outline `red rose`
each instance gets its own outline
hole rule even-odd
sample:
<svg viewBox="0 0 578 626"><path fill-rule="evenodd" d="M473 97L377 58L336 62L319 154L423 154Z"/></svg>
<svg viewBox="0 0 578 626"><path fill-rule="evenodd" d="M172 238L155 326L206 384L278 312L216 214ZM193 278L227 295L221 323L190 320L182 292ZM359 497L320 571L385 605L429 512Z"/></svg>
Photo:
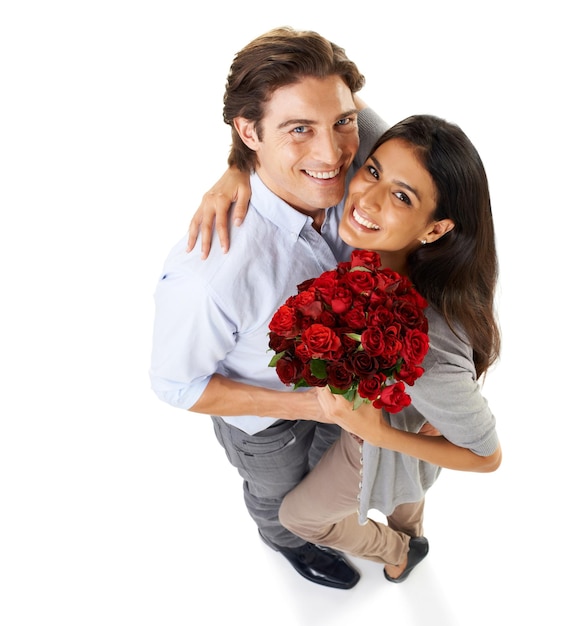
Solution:
<svg viewBox="0 0 578 626"><path fill-rule="evenodd" d="M302 315L313 320L317 320L323 312L323 305L316 297L314 291L304 291L295 296L292 302L293 307Z"/></svg>
<svg viewBox="0 0 578 626"><path fill-rule="evenodd" d="M374 376L378 370L379 366L379 360L369 355L364 351L355 352L350 358L349 364L354 374L360 378L369 378Z"/></svg>
<svg viewBox="0 0 578 626"><path fill-rule="evenodd" d="M399 372L394 372L394 376L396 380L402 381L409 385L413 385L418 378L422 376L424 372L424 368L418 365L414 366L408 364L404 362L401 366Z"/></svg>
<svg viewBox="0 0 578 626"><path fill-rule="evenodd" d="M330 328L334 328L336 325L336 316L331 312L327 310L324 310L319 318L318 323L322 324Z"/></svg>
<svg viewBox="0 0 578 626"><path fill-rule="evenodd" d="M351 307L353 299L353 293L346 287L337 285L331 298L331 308L333 312L339 315L344 313Z"/></svg>
<svg viewBox="0 0 578 626"><path fill-rule="evenodd" d="M346 275L345 280L352 291L357 294L369 293L374 289L376 282L375 278L371 272L360 270L353 270Z"/></svg>
<svg viewBox="0 0 578 626"><path fill-rule="evenodd" d="M269 338L269 347L277 353L283 352L293 345L291 341L288 339L276 334L276 333L271 332Z"/></svg>
<svg viewBox="0 0 578 626"><path fill-rule="evenodd" d="M382 354L385 348L385 343L383 333L379 327L369 327L361 333L361 343L365 351L371 356L378 356Z"/></svg>
<svg viewBox="0 0 578 626"><path fill-rule="evenodd" d="M297 359L289 355L290 356L284 356L279 359L275 365L277 374L282 383L289 385L298 382L302 376L303 368L303 363Z"/></svg>
<svg viewBox="0 0 578 626"><path fill-rule="evenodd" d="M345 354L352 355L358 352L360 343L358 339L355 338L348 335L348 329L346 328L344 329L339 329L338 334L342 344L343 349Z"/></svg>
<svg viewBox="0 0 578 626"><path fill-rule="evenodd" d="M376 278L376 285L374 293L372 295L372 299L377 300L384 300L388 292L390 293L396 289L400 281L400 276L391 270L387 269L383 269Z"/></svg>
<svg viewBox="0 0 578 626"><path fill-rule="evenodd" d="M303 343L307 346L312 358L327 359L338 359L342 352L340 339L332 329L320 324L313 324L303 332L302 337Z"/></svg>
<svg viewBox="0 0 578 626"><path fill-rule="evenodd" d="M359 381L358 388L358 392L360 396L369 400L372 401L376 400L380 394L381 388L385 379L382 375L378 374L368 378L364 378Z"/></svg>
<svg viewBox="0 0 578 626"><path fill-rule="evenodd" d="M327 382L329 385L342 390L347 390L353 382L353 375L351 371L344 366L344 364L337 362L329 362L327 365Z"/></svg>
<svg viewBox="0 0 578 626"><path fill-rule="evenodd" d="M349 262L339 262L334 272L329 272L333 274L334 274L336 278L337 278L346 274L351 268L351 263Z"/></svg>
<svg viewBox="0 0 578 626"><path fill-rule="evenodd" d="M411 403L411 397L404 391L405 387L404 382L398 382L384 387L379 396L373 403L376 408L385 410L390 413L396 413L400 411Z"/></svg>
<svg viewBox="0 0 578 626"><path fill-rule="evenodd" d="M417 365L422 362L429 348L429 339L427 335L419 330L410 327L407 331L403 341L402 352L402 356L408 363Z"/></svg>
<svg viewBox="0 0 578 626"><path fill-rule="evenodd" d="M297 286L297 289L298 293L308 290L317 279L315 278L311 278L304 281Z"/></svg>
<svg viewBox="0 0 578 626"><path fill-rule="evenodd" d="M376 270L380 268L381 264L381 259L378 253L374 251L364 250L354 250L351 255L351 267L355 267L359 266Z"/></svg>
<svg viewBox="0 0 578 626"><path fill-rule="evenodd" d="M380 304L373 308L368 311L367 318L367 326L379 326L386 327L390 325L394 320L394 316L391 310L385 306Z"/></svg>
<svg viewBox="0 0 578 626"><path fill-rule="evenodd" d="M322 301L329 305L330 304L338 282L337 276L331 272L326 272L314 281L312 287L317 295L318 293Z"/></svg>
<svg viewBox="0 0 578 626"><path fill-rule="evenodd" d="M302 342L295 345L295 356L304 363L310 360L311 354L307 345Z"/></svg>
<svg viewBox="0 0 578 626"><path fill-rule="evenodd" d="M394 367L398 362L403 345L398 336L399 330L396 325L389 326L383 334L383 350L379 357L384 367L387 369Z"/></svg>
<svg viewBox="0 0 578 626"><path fill-rule="evenodd" d="M269 325L270 330L284 337L294 337L297 333L297 319L294 310L290 307L286 305L282 305L275 313Z"/></svg>
<svg viewBox="0 0 578 626"><path fill-rule="evenodd" d="M366 318L366 314L362 303L354 303L354 305L347 311L343 314L342 318L344 323L349 327L353 329L357 329L364 328L367 323Z"/></svg>
<svg viewBox="0 0 578 626"><path fill-rule="evenodd" d="M405 301L412 303L418 308L423 310L427 308L428 304L426 300L419 292L412 288L408 288L404 294L403 297Z"/></svg>
<svg viewBox="0 0 578 626"><path fill-rule="evenodd" d="M418 328L422 325L424 317L422 309L418 307L415 302L408 300L400 300L394 304L393 311L396 319L404 326L408 328Z"/></svg>

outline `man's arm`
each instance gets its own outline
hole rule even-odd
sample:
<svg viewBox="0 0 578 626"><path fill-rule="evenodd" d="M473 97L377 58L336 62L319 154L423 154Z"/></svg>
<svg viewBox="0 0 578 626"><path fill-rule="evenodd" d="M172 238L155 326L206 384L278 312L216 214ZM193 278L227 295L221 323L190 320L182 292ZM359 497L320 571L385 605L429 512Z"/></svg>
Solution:
<svg viewBox="0 0 578 626"><path fill-rule="evenodd" d="M290 392L278 391L237 382L215 373L211 378L199 400L189 410L193 412L221 416L254 415L289 420L296 420L301 419L323 421L323 416L314 391Z"/></svg>
<svg viewBox="0 0 578 626"><path fill-rule="evenodd" d="M235 381L217 373L218 366L235 347L237 327L231 317L232 311L226 314L211 295L206 276L214 275L210 260L201 264L177 245L167 260L155 291L155 314L150 375L152 388L160 399L176 407L198 413L225 416L252 415L290 420L305 419L314 420L322 417L319 405L312 392L275 389ZM266 341L263 342L263 355L266 351Z"/></svg>

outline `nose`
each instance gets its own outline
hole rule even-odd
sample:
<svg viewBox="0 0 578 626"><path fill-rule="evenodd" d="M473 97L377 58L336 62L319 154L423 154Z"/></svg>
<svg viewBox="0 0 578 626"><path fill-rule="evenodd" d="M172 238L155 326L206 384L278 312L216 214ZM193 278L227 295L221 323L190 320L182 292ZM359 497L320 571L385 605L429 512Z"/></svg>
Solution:
<svg viewBox="0 0 578 626"><path fill-rule="evenodd" d="M378 212L381 210L385 203L384 191L378 185L372 184L367 185L358 185L354 188L357 195L356 202L359 207L369 212Z"/></svg>
<svg viewBox="0 0 578 626"><path fill-rule="evenodd" d="M319 132L315 140L314 158L321 163L332 166L333 165L337 165L341 158L343 153L343 150L341 144L341 137L333 130Z"/></svg>

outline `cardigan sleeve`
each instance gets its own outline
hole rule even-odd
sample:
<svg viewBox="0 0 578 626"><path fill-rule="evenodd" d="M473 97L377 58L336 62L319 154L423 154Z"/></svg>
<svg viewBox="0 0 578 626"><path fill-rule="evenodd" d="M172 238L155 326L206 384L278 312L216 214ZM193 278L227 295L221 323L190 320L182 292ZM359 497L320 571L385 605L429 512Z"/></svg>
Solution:
<svg viewBox="0 0 578 626"><path fill-rule="evenodd" d="M430 348L423 362L424 373L415 383L413 387L408 386L407 390L412 400L412 404L399 414L390 416L392 425L405 430L418 430L426 419L450 441L458 446L466 448L481 456L488 456L497 449L499 442L496 430L496 420L481 390L480 384L476 377L471 346L451 330L441 315L434 311L428 309Z"/></svg>

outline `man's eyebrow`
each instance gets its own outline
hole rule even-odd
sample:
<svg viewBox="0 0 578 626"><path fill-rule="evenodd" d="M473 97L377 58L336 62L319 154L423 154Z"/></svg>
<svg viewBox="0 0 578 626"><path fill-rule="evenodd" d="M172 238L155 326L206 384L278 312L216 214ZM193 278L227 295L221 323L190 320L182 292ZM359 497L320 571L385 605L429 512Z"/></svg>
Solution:
<svg viewBox="0 0 578 626"><path fill-rule="evenodd" d="M290 119L280 123L277 128L282 129L288 126L306 126L313 125L317 122L315 120L304 118L297 118L295 119ZM354 109L349 110L342 113L336 118L336 122L342 119L349 117L353 115L358 115L359 110L354 108Z"/></svg>
<svg viewBox="0 0 578 626"><path fill-rule="evenodd" d="M290 119L280 123L277 128L282 129L288 126L306 126L314 124L314 120L304 119Z"/></svg>
<svg viewBox="0 0 578 626"><path fill-rule="evenodd" d="M421 200L420 195L417 190L412 187L408 184L402 181L398 180L391 181L409 191L414 195L415 195L418 200ZM373 155L371 155L367 158L373 162L377 170L381 173L383 173L383 168L379 160Z"/></svg>

